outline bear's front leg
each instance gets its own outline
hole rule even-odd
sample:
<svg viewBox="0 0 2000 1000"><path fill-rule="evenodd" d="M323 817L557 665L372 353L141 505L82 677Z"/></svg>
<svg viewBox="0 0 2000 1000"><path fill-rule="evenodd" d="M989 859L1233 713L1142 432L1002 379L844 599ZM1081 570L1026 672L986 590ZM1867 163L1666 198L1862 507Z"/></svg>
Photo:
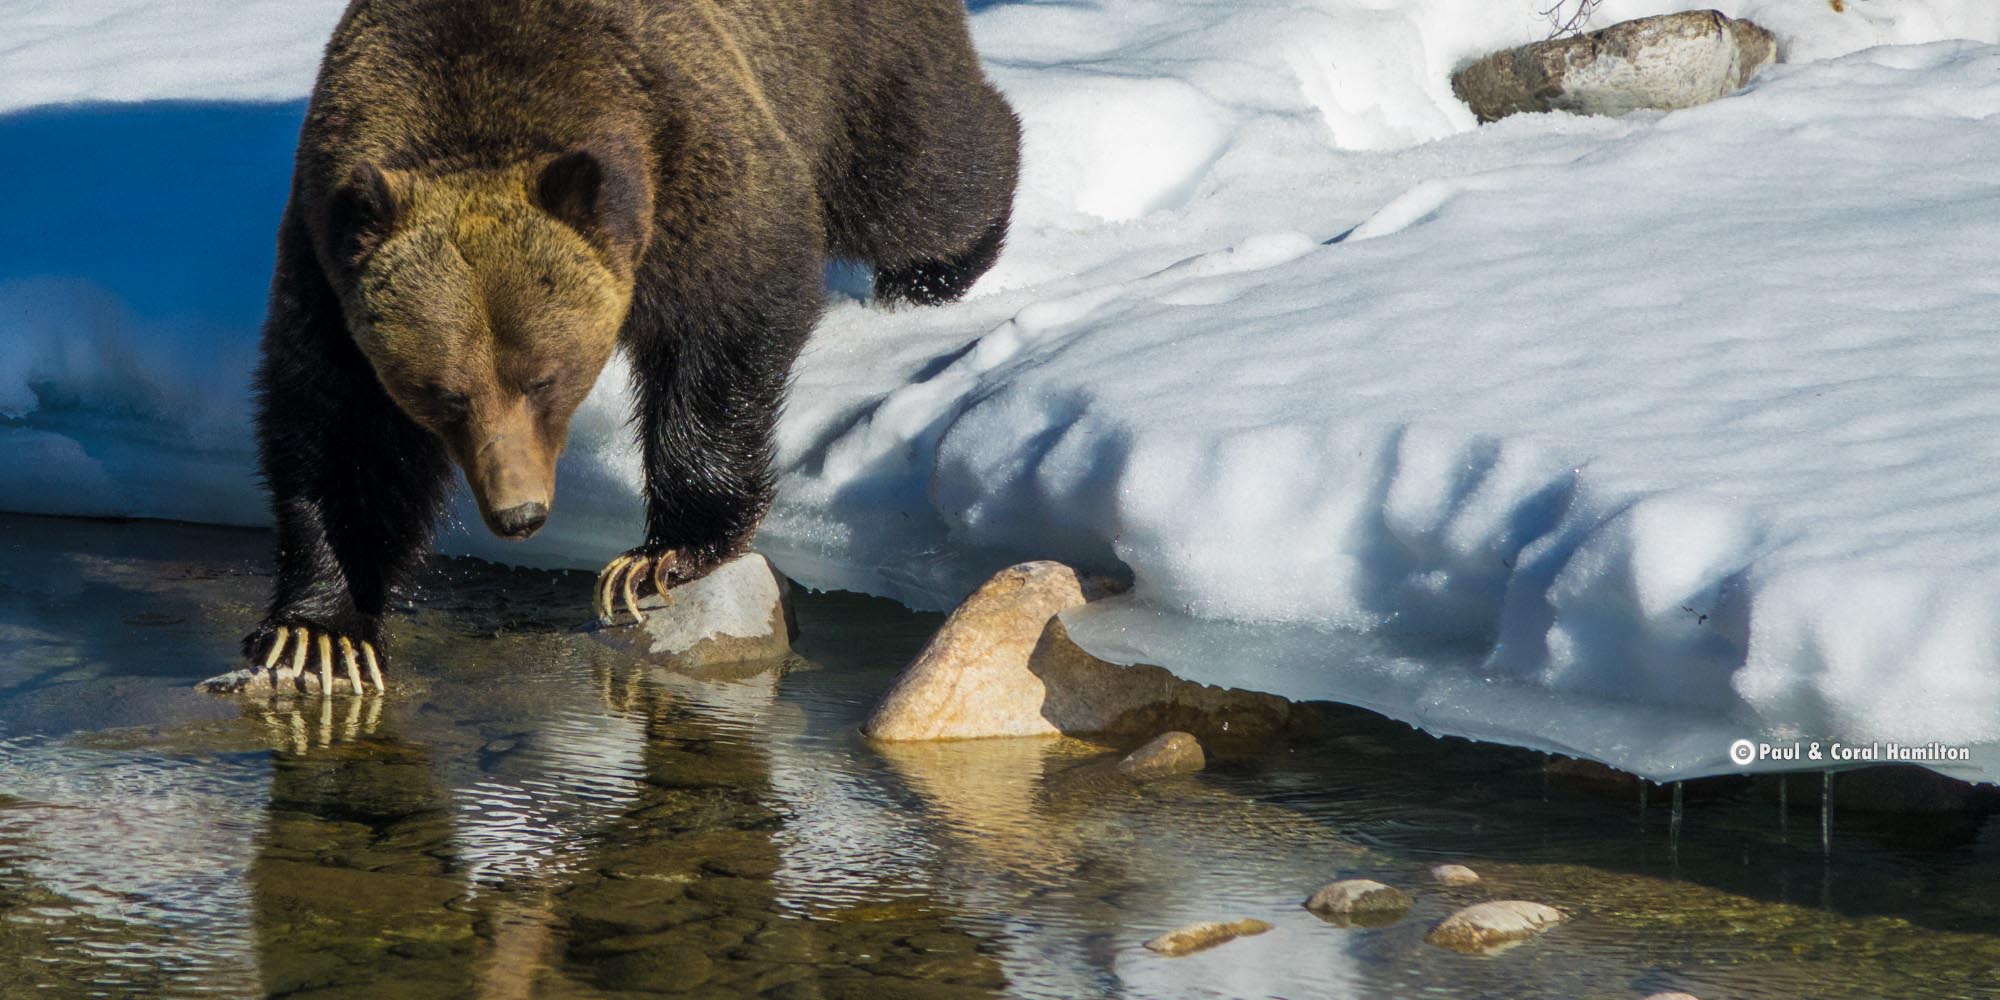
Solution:
<svg viewBox="0 0 2000 1000"><path fill-rule="evenodd" d="M818 311L817 283L789 297L774 296L768 309L740 308L730 312L737 320L692 325L644 339L633 345L633 377L646 474L647 542L614 558L599 575L594 594L596 615L607 624L622 612L642 622L639 598L653 592L670 601L670 588L696 580L745 551L772 498L773 432L792 364Z"/></svg>
<svg viewBox="0 0 2000 1000"><path fill-rule="evenodd" d="M450 469L442 444L394 405L346 331L330 288L295 242L281 238L281 261L265 331L257 383L259 459L278 527L276 584L268 614L242 644L251 672L234 674L219 687L241 687L260 675L277 691L303 690L334 694L343 682L352 693L385 692L381 618L393 588L423 551L442 503Z"/></svg>

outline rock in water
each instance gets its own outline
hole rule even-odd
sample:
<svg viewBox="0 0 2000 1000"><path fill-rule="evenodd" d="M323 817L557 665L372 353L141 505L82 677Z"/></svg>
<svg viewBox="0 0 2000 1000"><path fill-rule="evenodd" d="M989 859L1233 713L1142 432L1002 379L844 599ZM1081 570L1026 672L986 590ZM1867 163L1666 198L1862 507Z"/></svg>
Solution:
<svg viewBox="0 0 2000 1000"><path fill-rule="evenodd" d="M599 627L594 634L601 641L650 661L670 661L677 666L692 667L777 659L790 653L789 639L795 633L788 582L762 555L752 552L733 559L698 580L670 590L671 602L654 595L639 602L645 620L634 624L620 610L620 622Z"/></svg>
<svg viewBox="0 0 2000 1000"><path fill-rule="evenodd" d="M1262 920L1246 919L1225 923L1195 923L1178 928L1144 943L1144 947L1157 953L1171 957L1177 957L1217 946L1240 937L1261 934L1272 929L1272 925Z"/></svg>
<svg viewBox="0 0 2000 1000"><path fill-rule="evenodd" d="M1414 903L1406 893L1380 882L1364 879L1350 879L1334 882L1322 888L1305 902L1305 907L1321 917L1341 926L1377 927L1392 923L1409 910Z"/></svg>
<svg viewBox="0 0 2000 1000"><path fill-rule="evenodd" d="M1682 992L1664 992L1650 995L1643 1000L1699 1000L1695 996Z"/></svg>
<svg viewBox="0 0 2000 1000"><path fill-rule="evenodd" d="M1191 734L1177 731L1162 734L1121 759L1116 766L1119 773L1135 780L1143 780L1179 773L1190 773L1202 770L1205 765L1205 754L1198 740Z"/></svg>
<svg viewBox="0 0 2000 1000"><path fill-rule="evenodd" d="M968 597L952 614L879 703L863 730L872 740L895 741L1088 734L1143 734L1178 728L1205 735L1252 735L1279 729L1290 719L1291 703L1273 696L1211 687L1183 680L1156 666L1112 664L1090 655L1072 642L1056 614L1113 591L1107 582L1082 578L1070 566L1041 560L1003 569Z"/></svg>
<svg viewBox="0 0 2000 1000"><path fill-rule="evenodd" d="M1596 32L1536 43L1487 55L1452 74L1453 92L1468 104L1481 122L1491 122L1515 113L1559 111L1597 115L1618 115L1641 109L1669 110L1690 107L1729 95L1776 59L1776 44L1771 32L1751 22L1729 18L1711 9L1661 15L1622 22Z"/></svg>
<svg viewBox="0 0 2000 1000"><path fill-rule="evenodd" d="M1430 872L1433 879L1442 885L1455 886L1475 884L1480 881L1480 877L1474 870L1462 865L1454 864L1441 864L1431 867Z"/></svg>
<svg viewBox="0 0 2000 1000"><path fill-rule="evenodd" d="M1453 913L1431 931L1426 938L1429 943L1456 951L1475 954L1492 952L1512 946L1543 932L1567 919L1562 912L1546 905L1523 900L1498 900L1471 905Z"/></svg>

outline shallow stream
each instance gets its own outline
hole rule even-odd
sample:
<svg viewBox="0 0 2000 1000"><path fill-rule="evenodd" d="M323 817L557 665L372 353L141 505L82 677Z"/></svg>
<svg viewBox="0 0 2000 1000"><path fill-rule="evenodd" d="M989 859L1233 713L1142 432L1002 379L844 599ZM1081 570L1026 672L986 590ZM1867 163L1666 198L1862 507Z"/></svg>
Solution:
<svg viewBox="0 0 2000 1000"><path fill-rule="evenodd" d="M1669 789L1582 783L1549 774L1540 755L1427 736L1370 715L1327 707L1315 732L1280 745L1216 745L1204 773L1131 785L1090 766L1118 750L1074 741L995 741L878 749L856 733L866 710L940 620L852 594L800 595L798 654L790 662L696 677L637 663L574 627L589 615L589 577L440 560L392 625L397 680L387 700L254 702L204 695L190 685L227 668L265 593L266 534L160 524L0 517L0 997L80 997L1080 997L1632 998L1668 989L1725 998L2000 997L2000 836L1977 818L1886 819L1840 814L1824 845L1809 777L1794 776L1783 811L1770 783L1708 786L1675 811ZM1568 911L1570 922L1525 945L1484 958L1426 946L1424 931L1457 906L1487 898L1530 898ZM1299 902L1326 880L1360 875L1415 894L1415 910L1386 928L1340 929L1305 912ZM1274 923L1273 931L1178 960L1151 954L1140 943L1180 923L1250 917ZM1474 866L1485 881L1462 889L1431 885L1426 869L1444 860Z"/></svg>

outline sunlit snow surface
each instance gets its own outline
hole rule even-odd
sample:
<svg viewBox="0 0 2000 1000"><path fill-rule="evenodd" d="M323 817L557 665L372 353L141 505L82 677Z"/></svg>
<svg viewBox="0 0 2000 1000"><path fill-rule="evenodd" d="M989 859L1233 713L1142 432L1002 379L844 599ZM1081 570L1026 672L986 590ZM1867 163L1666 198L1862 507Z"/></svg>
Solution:
<svg viewBox="0 0 2000 1000"><path fill-rule="evenodd" d="M1785 59L1738 97L1689 111L1606 120L1539 114L1477 128L1445 80L1459 61L1545 33L1536 1L974 4L977 41L1026 124L1025 169L1009 252L965 304L889 312L840 293L802 363L782 436L781 495L759 541L797 579L942 608L1004 563L1047 556L1135 577L1138 606L1079 628L1088 644L1214 681L1355 701L1440 730L1579 752L1660 777L1724 769L1725 736L2000 743L2000 235L2000 8L1984 1L1723 4L1777 30ZM17 192L0 265L0 509L260 522L244 390L290 147L333 3L125 3L9 5L0 37L29 39L1 56L0 134L0 189ZM542 564L590 566L637 538L637 474L619 368L576 421L555 520L526 547L455 529L446 549ZM1611 0L1599 24L1673 6Z"/></svg>

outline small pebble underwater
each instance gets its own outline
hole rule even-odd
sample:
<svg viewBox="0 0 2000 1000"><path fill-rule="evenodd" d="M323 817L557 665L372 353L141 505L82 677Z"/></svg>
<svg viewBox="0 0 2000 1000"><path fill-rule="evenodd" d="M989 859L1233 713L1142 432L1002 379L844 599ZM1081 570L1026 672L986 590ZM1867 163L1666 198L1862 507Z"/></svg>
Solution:
<svg viewBox="0 0 2000 1000"><path fill-rule="evenodd" d="M1305 735L1263 744L1210 743L1205 770L1136 782L1104 764L1129 749L1062 739L870 746L857 731L873 703L942 619L850 594L799 594L797 652L787 660L694 676L638 662L577 628L590 614L591 574L511 570L468 560L437 560L391 623L394 680L388 698L230 698L196 691L194 683L229 667L265 593L269 535L248 530L0 516L0 997L1080 997L1631 998L1678 990L1704 999L2000 997L2000 838L1977 801L1918 818L1835 810L1823 831L1818 774L1647 788L1526 752L1430 737L1361 712L1326 705ZM1461 906L1520 899L1560 909L1566 920L1505 951L1473 956L1425 943L1429 931ZM1334 879L1371 879L1409 895L1409 909L1375 920L1321 918L1300 904ZM1144 944L1195 922L1273 925L1176 958ZM1432 867L1468 865L1479 881L1444 885Z"/></svg>

